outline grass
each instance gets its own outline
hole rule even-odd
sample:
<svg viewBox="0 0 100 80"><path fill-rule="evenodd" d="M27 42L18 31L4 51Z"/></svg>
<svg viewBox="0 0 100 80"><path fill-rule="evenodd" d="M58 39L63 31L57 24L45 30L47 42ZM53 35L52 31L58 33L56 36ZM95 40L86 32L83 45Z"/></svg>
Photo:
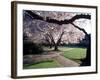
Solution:
<svg viewBox="0 0 100 80"><path fill-rule="evenodd" d="M86 48L72 47L58 47L59 51L64 53L62 55L65 57L73 60L80 63L80 60L85 58L86 56ZM46 47L43 49L50 51L54 50L53 49L52 47L51 49Z"/></svg>
<svg viewBox="0 0 100 80"><path fill-rule="evenodd" d="M73 48L73 49L66 51L62 51L64 52L63 56L64 56L71 59L82 59L86 57L86 49L84 48Z"/></svg>
<svg viewBox="0 0 100 80"><path fill-rule="evenodd" d="M68 47L61 47L61 46L57 48L61 51L66 51L73 48ZM46 51L54 51L54 47L52 48L44 47L42 48Z"/></svg>
<svg viewBox="0 0 100 80"><path fill-rule="evenodd" d="M75 48L65 47L58 47L59 51L63 52L64 53L63 56L67 57L65 58L76 59L82 59L86 57L86 48L79 48L73 47ZM52 47L51 49L46 47L44 49L48 51L52 51L53 49Z"/></svg>
<svg viewBox="0 0 100 80"><path fill-rule="evenodd" d="M62 55L67 58L71 59L79 63L80 63L82 58L83 60L86 56L86 48L73 48L67 51L65 50L61 50L64 52L63 53Z"/></svg>
<svg viewBox="0 0 100 80"><path fill-rule="evenodd" d="M77 62L78 63L82 62L81 61L82 58L83 60L86 56L86 48L79 48L73 47L75 48L70 47L72 48L68 47L57 47L59 48L59 52L62 52L61 56L62 55L65 57ZM42 61L37 63L31 64L24 64L23 68L26 69L31 69L44 68L50 68L61 67L62 65L57 62L58 61L51 59L53 60ZM44 51L53 51L53 48L51 49L47 47L43 48L46 50Z"/></svg>
<svg viewBox="0 0 100 80"><path fill-rule="evenodd" d="M57 61L53 60L48 60L50 61L43 61L33 64L27 64L25 65L24 63L24 69L33 69L36 68L34 69L39 68L49 68L60 67L61 66Z"/></svg>

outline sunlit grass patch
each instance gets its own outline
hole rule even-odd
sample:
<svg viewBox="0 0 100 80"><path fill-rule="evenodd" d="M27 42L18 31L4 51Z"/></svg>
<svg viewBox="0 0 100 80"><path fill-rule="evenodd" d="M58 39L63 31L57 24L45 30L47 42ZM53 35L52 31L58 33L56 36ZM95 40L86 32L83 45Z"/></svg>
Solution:
<svg viewBox="0 0 100 80"><path fill-rule="evenodd" d="M62 51L64 52L63 55L64 56L67 58L74 59L82 59L86 57L86 49L84 48L73 48L73 49L66 51Z"/></svg>
<svg viewBox="0 0 100 80"><path fill-rule="evenodd" d="M72 48L69 50L63 50L62 48L63 54L61 54L65 57L70 59L76 62L81 63L81 60L85 58L86 58L86 48Z"/></svg>

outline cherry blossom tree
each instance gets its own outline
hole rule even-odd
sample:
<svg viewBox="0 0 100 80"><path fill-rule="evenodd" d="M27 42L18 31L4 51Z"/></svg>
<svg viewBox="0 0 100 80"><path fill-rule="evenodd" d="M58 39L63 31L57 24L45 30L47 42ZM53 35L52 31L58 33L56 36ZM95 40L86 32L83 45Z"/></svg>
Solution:
<svg viewBox="0 0 100 80"><path fill-rule="evenodd" d="M41 39L45 39L45 42L46 40L49 44L51 48L53 44L54 46L54 50L58 50L58 46L59 46L62 40L65 33L66 33L65 29L66 30L63 26L64 25L69 25L69 24L80 31L84 33L87 38L88 38L89 42L87 46L87 55L85 60L84 60L86 64L86 61L88 62L87 64L91 65L90 64L91 61L90 57L91 53L90 55L91 51L90 53L91 49L90 51L91 38L90 34L87 33L86 29L83 28L85 27L81 27L81 25L77 25L77 23L78 21L76 20L85 19L85 21L87 20L91 20L91 15L87 13L69 13L65 12L45 11L37 11L25 10L25 14L26 14L32 19L32 23L31 26L35 26L36 28L33 29L36 30L38 36L39 34L41 37ZM32 39L36 37L37 37L36 40L37 42L39 38L40 40L40 37L35 35L36 36L32 37ZM82 25L85 24L84 20L82 23ZM32 25L33 23L37 23L33 25ZM34 35L33 33L32 36ZM41 32L38 32L39 31Z"/></svg>

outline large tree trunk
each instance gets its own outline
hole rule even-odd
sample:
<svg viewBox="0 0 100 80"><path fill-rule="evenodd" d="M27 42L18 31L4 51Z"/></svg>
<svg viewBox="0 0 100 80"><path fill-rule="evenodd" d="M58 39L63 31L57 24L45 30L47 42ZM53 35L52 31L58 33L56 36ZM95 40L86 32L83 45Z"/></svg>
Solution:
<svg viewBox="0 0 100 80"><path fill-rule="evenodd" d="M86 57L83 61L82 59L82 63L79 65L84 66L90 66L91 64L91 37L92 36L88 35L89 40L89 44L88 44L86 53Z"/></svg>
<svg viewBox="0 0 100 80"><path fill-rule="evenodd" d="M49 48L52 48L53 47L51 42L49 45Z"/></svg>
<svg viewBox="0 0 100 80"><path fill-rule="evenodd" d="M56 43L54 46L54 50L57 51L58 51L58 45Z"/></svg>
<svg viewBox="0 0 100 80"><path fill-rule="evenodd" d="M82 60L82 64L81 62L80 66L90 66L91 64L91 50L90 45L87 49L86 56L86 58Z"/></svg>

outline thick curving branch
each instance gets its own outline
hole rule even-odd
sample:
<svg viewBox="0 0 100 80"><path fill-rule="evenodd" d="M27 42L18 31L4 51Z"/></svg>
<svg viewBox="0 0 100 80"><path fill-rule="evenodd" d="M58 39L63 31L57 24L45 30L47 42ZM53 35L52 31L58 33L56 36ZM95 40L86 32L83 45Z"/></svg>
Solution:
<svg viewBox="0 0 100 80"><path fill-rule="evenodd" d="M81 14L79 14L74 16L70 19L61 20L53 19L49 18L51 17L45 17L45 18L37 14L36 14L33 12L29 10L25 10L28 15L33 19L41 20L49 23L52 23L60 25L65 24L71 24L75 27L82 31L87 35L88 35L86 31L83 29L77 26L73 23L75 20L83 18L86 19L91 19L91 15L87 14L89 15Z"/></svg>
<svg viewBox="0 0 100 80"><path fill-rule="evenodd" d="M37 14L36 14L33 12L29 10L27 10L25 11L29 14L32 19L35 19L44 21L49 23L53 23L61 25L64 24L68 24L73 22L77 19L81 19L82 18L87 19L91 19L91 16L89 15L82 14L76 15L70 19L61 20L53 19L49 18L51 17L45 17L45 18Z"/></svg>

